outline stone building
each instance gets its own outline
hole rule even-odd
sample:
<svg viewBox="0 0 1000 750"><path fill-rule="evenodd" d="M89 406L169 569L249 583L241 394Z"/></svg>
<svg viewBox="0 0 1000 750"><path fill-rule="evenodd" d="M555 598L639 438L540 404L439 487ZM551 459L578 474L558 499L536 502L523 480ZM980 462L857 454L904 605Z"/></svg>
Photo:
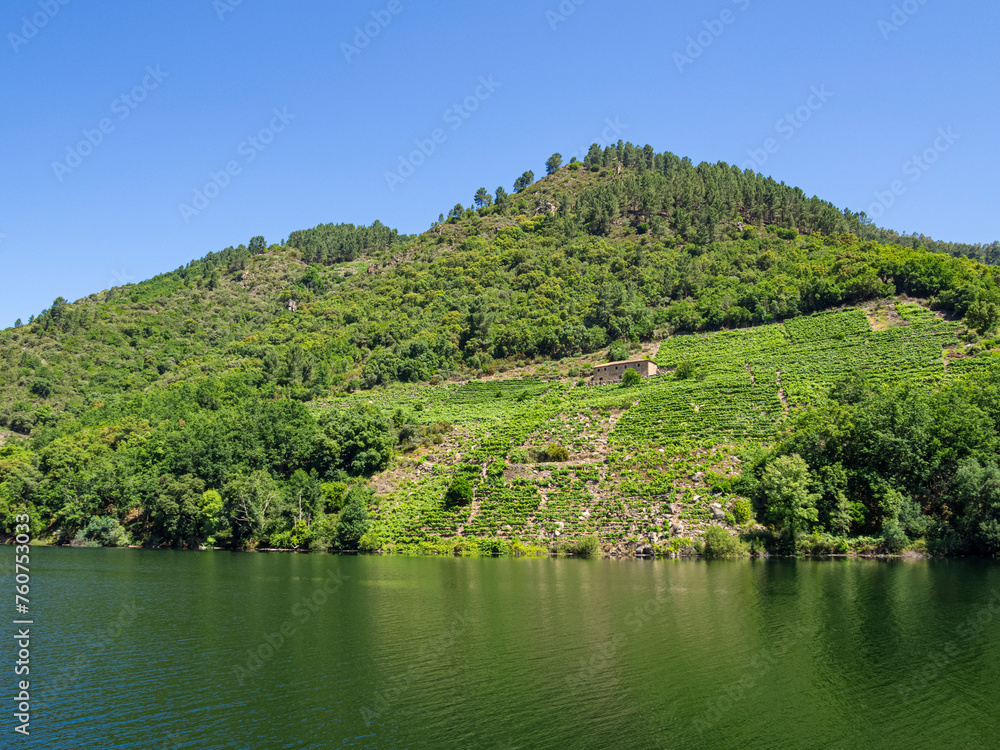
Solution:
<svg viewBox="0 0 1000 750"><path fill-rule="evenodd" d="M658 368L656 364L646 359L638 359L636 360L620 361L594 366L592 372L591 385L620 383L625 371L629 369L636 370L642 377L651 377L658 374Z"/></svg>

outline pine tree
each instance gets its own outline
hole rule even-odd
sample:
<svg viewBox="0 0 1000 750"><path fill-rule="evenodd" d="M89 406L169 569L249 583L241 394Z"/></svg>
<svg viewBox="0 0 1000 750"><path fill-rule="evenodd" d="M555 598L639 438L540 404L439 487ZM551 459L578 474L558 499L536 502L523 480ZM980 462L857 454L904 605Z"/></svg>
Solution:
<svg viewBox="0 0 1000 750"><path fill-rule="evenodd" d="M491 205L493 201L492 197L488 192L485 187L480 187L475 194L474 201L477 208L480 208Z"/></svg>
<svg viewBox="0 0 1000 750"><path fill-rule="evenodd" d="M509 195L502 186L498 186L496 190L495 203L501 210L505 210L509 205Z"/></svg>
<svg viewBox="0 0 1000 750"><path fill-rule="evenodd" d="M525 172L515 181L514 186L515 192L520 192L530 186L534 181L534 172L530 170Z"/></svg>

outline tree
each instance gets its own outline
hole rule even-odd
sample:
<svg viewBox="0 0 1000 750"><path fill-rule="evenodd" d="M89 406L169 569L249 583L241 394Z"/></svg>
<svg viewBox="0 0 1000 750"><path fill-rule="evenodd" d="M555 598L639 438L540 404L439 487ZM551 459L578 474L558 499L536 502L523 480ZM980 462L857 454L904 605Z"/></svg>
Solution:
<svg viewBox="0 0 1000 750"><path fill-rule="evenodd" d="M372 388L378 385L386 385L398 380L399 359L391 350L379 349L370 356L362 371L366 387Z"/></svg>
<svg viewBox="0 0 1000 750"><path fill-rule="evenodd" d="M464 206L460 203L457 203L451 210L448 215L448 218L457 220L464 214L465 210Z"/></svg>
<svg viewBox="0 0 1000 750"><path fill-rule="evenodd" d="M803 458L797 454L789 456L782 456L766 467L760 482L760 488L768 513L775 523L788 530L790 540L794 543L796 534L800 526L818 521L816 502L819 496L811 491L812 480L808 466Z"/></svg>
<svg viewBox="0 0 1000 750"><path fill-rule="evenodd" d="M975 330L981 334L986 334L995 330L1000 322L1000 306L992 302L988 302L977 300L970 305L967 311L964 321L968 328Z"/></svg>
<svg viewBox="0 0 1000 750"><path fill-rule="evenodd" d="M278 495L278 487L273 478L266 471L258 470L248 474L240 472L227 482L223 492L225 510L231 522L236 542L251 543L258 540L264 535L265 525L271 518Z"/></svg>
<svg viewBox="0 0 1000 750"><path fill-rule="evenodd" d="M632 350L630 342L623 340L615 340L610 346L608 350L608 361L613 362L627 360Z"/></svg>
<svg viewBox="0 0 1000 750"><path fill-rule="evenodd" d="M159 481L159 492L149 508L154 533L163 539L172 543L190 542L197 538L201 529L201 499L205 489L204 482L196 477L189 474L179 476L162 476Z"/></svg>
<svg viewBox="0 0 1000 750"><path fill-rule="evenodd" d="M555 153L547 160L546 165L547 174L551 175L557 171L562 165L562 155L558 153Z"/></svg>
<svg viewBox="0 0 1000 750"><path fill-rule="evenodd" d="M262 236L255 236L250 241L248 248L251 254L260 254L265 253L267 248L265 238Z"/></svg>
<svg viewBox="0 0 1000 750"><path fill-rule="evenodd" d="M514 189L515 193L520 192L529 186L534 182L534 172L530 170L523 173L514 183Z"/></svg>
<svg viewBox="0 0 1000 750"><path fill-rule="evenodd" d="M14 328L18 328L22 326L22 322L20 318L17 318L14 324Z"/></svg>
<svg viewBox="0 0 1000 750"><path fill-rule="evenodd" d="M622 385L625 387L633 387L639 385L642 379L642 378L638 371L631 369L627 369L624 373L622 379Z"/></svg>
<svg viewBox="0 0 1000 750"><path fill-rule="evenodd" d="M474 198L474 202L477 207L480 208L491 205L493 201L492 197L488 192L485 187L480 187L476 192Z"/></svg>
<svg viewBox="0 0 1000 750"><path fill-rule="evenodd" d="M339 468L355 476L370 475L382 470L388 465L392 453L393 439L389 421L376 410L368 406L359 406L347 410L326 412L320 419L326 438L329 461L328 474L334 473Z"/></svg>
<svg viewBox="0 0 1000 750"><path fill-rule="evenodd" d="M509 205L509 195L502 186L497 186L496 193L495 202L500 210L506 210Z"/></svg>
<svg viewBox="0 0 1000 750"><path fill-rule="evenodd" d="M268 381L273 382L278 382L283 378L284 368L276 350L270 346L265 353L262 362L262 367L264 374Z"/></svg>
<svg viewBox="0 0 1000 750"><path fill-rule="evenodd" d="M954 477L954 496L956 508L955 524L961 534L980 546L982 550L990 554L1000 553L1000 487L1000 469L995 462L991 461L982 466L974 457L960 462Z"/></svg>
<svg viewBox="0 0 1000 750"><path fill-rule="evenodd" d="M287 481L286 488L290 505L298 523L303 522L308 526L322 513L323 495L321 483L315 471L308 473L301 469L297 469Z"/></svg>
<svg viewBox="0 0 1000 750"><path fill-rule="evenodd" d="M339 517L335 531L334 540L336 545L339 549L356 550L361 537L366 533L370 524L367 506L372 494L371 490L356 484L348 493L344 508Z"/></svg>
<svg viewBox="0 0 1000 750"><path fill-rule="evenodd" d="M215 544L218 536L228 528L222 495L216 490L212 489L204 492L201 499L201 532L207 544L211 546Z"/></svg>
<svg viewBox="0 0 1000 750"><path fill-rule="evenodd" d="M838 462L834 464L822 467L819 474L823 491L821 514L829 531L835 534L845 535L849 532L853 519L853 508L847 494L848 477L842 463Z"/></svg>

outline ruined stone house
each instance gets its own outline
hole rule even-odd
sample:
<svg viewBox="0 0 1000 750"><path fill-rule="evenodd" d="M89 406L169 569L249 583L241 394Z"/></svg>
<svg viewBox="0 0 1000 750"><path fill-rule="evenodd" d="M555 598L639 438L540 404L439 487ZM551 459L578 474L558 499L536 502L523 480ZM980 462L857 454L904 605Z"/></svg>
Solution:
<svg viewBox="0 0 1000 750"><path fill-rule="evenodd" d="M620 383L625 371L629 369L637 370L642 377L651 377L658 374L658 366L650 360L642 359L621 361L594 366L592 372L591 385Z"/></svg>

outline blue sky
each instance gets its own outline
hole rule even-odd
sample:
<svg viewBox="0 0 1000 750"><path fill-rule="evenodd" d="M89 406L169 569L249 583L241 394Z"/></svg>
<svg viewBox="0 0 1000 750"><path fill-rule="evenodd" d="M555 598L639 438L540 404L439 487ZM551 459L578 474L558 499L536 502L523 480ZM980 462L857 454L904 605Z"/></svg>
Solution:
<svg viewBox="0 0 1000 750"><path fill-rule="evenodd" d="M4 104L0 197L0 326L39 312L60 295L72 300L126 281L138 281L261 233L272 243L317 223L382 221L405 232L421 232L458 201L469 205L477 187L511 186L526 168L540 175L553 151L569 157L594 141L621 139L703 161L737 163L854 210L873 209L880 225L954 241L989 242L1000 238L997 205L1000 7L985 0L846 0L836 3L747 0L700 0L672 3L595 0L514 0L510 2L183 0L138 3L124 0L7 0L0 11L0 89Z"/></svg>

